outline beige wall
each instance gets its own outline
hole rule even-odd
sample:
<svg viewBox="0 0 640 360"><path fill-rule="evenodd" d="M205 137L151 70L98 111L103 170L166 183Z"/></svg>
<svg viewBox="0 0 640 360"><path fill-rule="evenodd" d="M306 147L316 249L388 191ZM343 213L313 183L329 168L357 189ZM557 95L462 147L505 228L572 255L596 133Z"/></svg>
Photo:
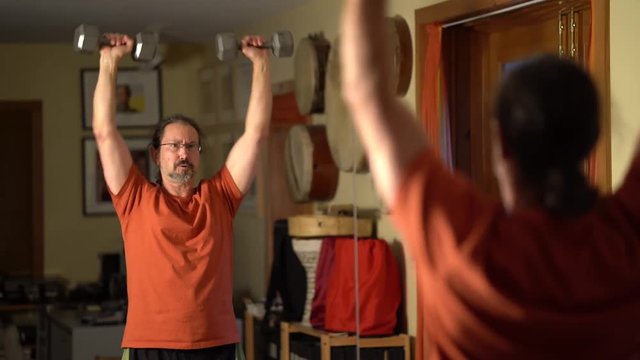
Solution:
<svg viewBox="0 0 640 360"><path fill-rule="evenodd" d="M639 138L640 130L640 77L637 72L638 64L640 64L640 47L638 46L637 35L640 30L638 19L640 15L640 1L634 0L617 0L611 1L610 16L610 55L611 77L611 117L612 121L611 138L612 147L611 151L612 159L612 183L615 189L619 186L625 175Z"/></svg>
<svg viewBox="0 0 640 360"><path fill-rule="evenodd" d="M82 130L81 109L80 68L97 68L98 56L77 54L72 51L71 44L0 44L0 101L23 100L40 100L43 106L44 180L44 266L46 275L62 275L73 282L98 280L98 253L121 250L121 236L116 216L96 217L84 217L82 209L82 166L81 139L92 134ZM202 55L190 47L185 47L182 51L185 55L171 65L163 66L162 73L163 114L179 112L195 116L197 108L197 70L202 62ZM150 130L125 132L130 135L150 135ZM128 61L124 66L132 66Z"/></svg>

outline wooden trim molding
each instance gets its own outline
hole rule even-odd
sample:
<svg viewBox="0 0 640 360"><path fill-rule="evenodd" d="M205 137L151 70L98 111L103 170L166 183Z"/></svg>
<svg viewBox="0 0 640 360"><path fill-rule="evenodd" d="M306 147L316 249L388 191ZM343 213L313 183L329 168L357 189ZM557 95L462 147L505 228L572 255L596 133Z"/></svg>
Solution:
<svg viewBox="0 0 640 360"><path fill-rule="evenodd" d="M596 179L598 185L601 191L607 193L612 191L611 172L611 105L610 82L610 42L609 38L610 0L597 1L592 1L592 20L591 29L592 33L591 56L590 70L600 94L601 106L601 118L600 140L597 145L596 150L596 162L598 165Z"/></svg>
<svg viewBox="0 0 640 360"><path fill-rule="evenodd" d="M32 138L32 175L33 185L32 192L33 196L32 203L32 207L33 211L32 216L34 226L33 230L32 271L33 278L42 278L44 275L44 221L43 168L43 144L42 103L39 101L0 101L0 108L11 110L23 110L31 112Z"/></svg>

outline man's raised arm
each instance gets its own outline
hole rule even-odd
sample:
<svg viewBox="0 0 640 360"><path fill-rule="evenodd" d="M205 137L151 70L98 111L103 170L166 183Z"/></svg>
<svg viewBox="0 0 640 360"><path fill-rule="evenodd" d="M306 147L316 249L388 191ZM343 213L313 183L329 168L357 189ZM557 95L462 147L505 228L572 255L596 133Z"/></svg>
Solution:
<svg viewBox="0 0 640 360"><path fill-rule="evenodd" d="M425 136L414 117L395 95L392 88L390 48L387 39L385 20L386 0L345 0L342 22L340 48L342 71L342 92L367 155L374 180L378 191L387 205L393 206L404 169L427 145Z"/></svg>
<svg viewBox="0 0 640 360"><path fill-rule="evenodd" d="M243 53L253 62L253 72L250 99L246 116L244 132L232 148L226 161L226 165L239 189L244 193L248 191L255 176L261 143L268 136L272 109L272 100L270 61L268 50L256 48L264 44L264 40L256 36L247 36L242 41Z"/></svg>
<svg viewBox="0 0 640 360"><path fill-rule="evenodd" d="M123 186L133 161L130 152L123 138L117 129L115 118L115 95L117 72L119 62L124 55L131 52L133 41L130 37L124 35L108 34L112 47L103 47L100 52L100 68L93 101L93 130L103 168L106 184L113 193L117 194Z"/></svg>

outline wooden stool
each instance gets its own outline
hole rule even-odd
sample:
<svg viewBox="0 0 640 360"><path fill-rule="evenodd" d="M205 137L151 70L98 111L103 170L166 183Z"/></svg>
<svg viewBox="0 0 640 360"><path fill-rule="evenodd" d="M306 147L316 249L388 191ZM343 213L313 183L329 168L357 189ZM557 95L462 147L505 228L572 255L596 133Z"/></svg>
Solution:
<svg viewBox="0 0 640 360"><path fill-rule="evenodd" d="M245 344L245 349L244 349L246 360L255 360L254 333L254 317L249 311L245 311L244 318L245 322L244 326Z"/></svg>
<svg viewBox="0 0 640 360"><path fill-rule="evenodd" d="M314 329L308 326L296 323L281 322L280 353L280 360L290 360L290 334L295 333L302 333L319 339L321 352L321 360L331 360L331 347L356 346L357 343L360 348L385 348L400 347L404 349L404 360L410 360L410 337L406 334L402 334L384 337L366 338L360 338L359 340L354 336L349 336L342 333L331 333Z"/></svg>

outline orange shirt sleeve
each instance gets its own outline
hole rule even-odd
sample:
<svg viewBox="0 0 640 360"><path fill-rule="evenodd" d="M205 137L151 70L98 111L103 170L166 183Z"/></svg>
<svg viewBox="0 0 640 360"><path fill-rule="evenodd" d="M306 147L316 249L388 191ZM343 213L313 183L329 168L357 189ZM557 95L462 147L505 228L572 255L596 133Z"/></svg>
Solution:
<svg viewBox="0 0 640 360"><path fill-rule="evenodd" d="M481 231L482 224L487 224L500 208L498 204L483 197L466 178L447 169L431 150L427 149L413 160L405 171L392 211L393 220L404 238L405 243L420 266L428 264L436 265L441 256L449 254L453 251L457 252L463 241L472 237L474 231Z"/></svg>
<svg viewBox="0 0 640 360"><path fill-rule="evenodd" d="M132 210L138 206L142 200L142 194L145 186L150 184L140 172L137 166L132 164L125 182L120 190L117 194L110 192L116 213L121 220L124 220L126 216L130 214Z"/></svg>
<svg viewBox="0 0 640 360"><path fill-rule="evenodd" d="M218 173L211 178L211 181L223 199L225 207L233 219L244 196L238 187L229 171L227 167L223 166Z"/></svg>

